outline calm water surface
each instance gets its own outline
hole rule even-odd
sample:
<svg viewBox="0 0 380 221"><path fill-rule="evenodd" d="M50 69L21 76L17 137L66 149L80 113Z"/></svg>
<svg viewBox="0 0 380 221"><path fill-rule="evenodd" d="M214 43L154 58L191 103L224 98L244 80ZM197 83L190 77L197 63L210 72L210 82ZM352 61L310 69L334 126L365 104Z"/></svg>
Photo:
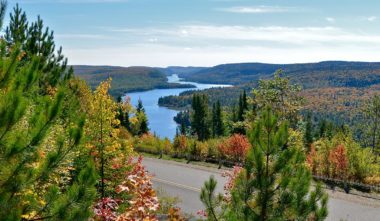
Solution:
<svg viewBox="0 0 380 221"><path fill-rule="evenodd" d="M131 98L132 105L136 106L139 98L142 100L149 122L149 127L152 133L154 133L162 138L166 137L170 139L173 139L176 133L177 123L172 119L177 115L178 111L169 109L165 107L159 107L158 102L159 98L171 95L179 95L181 92L191 90L198 90L216 87L227 87L231 85L205 84L201 84L193 82L185 82L178 78L178 75L175 74L168 77L168 82L175 83L187 84L191 84L196 86L196 88L166 89L157 89L141 92L135 92L126 94Z"/></svg>

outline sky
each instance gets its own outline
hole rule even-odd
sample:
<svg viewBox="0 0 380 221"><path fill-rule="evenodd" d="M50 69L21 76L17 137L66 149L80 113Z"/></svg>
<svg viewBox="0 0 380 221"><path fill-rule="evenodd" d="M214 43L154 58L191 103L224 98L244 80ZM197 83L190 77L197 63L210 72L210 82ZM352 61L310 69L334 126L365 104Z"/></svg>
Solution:
<svg viewBox="0 0 380 221"><path fill-rule="evenodd" d="M314 62L330 60L365 61L380 61L380 0L374 0L17 0L9 0L8 13L18 3L26 12L29 20L34 21L39 14L47 26L54 31L56 44L63 47L63 52L69 59L70 64L164 67L169 66L212 66L224 63L253 62L280 63L295 63Z"/></svg>

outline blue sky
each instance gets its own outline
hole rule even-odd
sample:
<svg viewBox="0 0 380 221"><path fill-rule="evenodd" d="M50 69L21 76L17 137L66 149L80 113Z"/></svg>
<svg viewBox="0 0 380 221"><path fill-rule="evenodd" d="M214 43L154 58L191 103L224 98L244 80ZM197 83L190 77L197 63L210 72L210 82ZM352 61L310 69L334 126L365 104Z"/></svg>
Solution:
<svg viewBox="0 0 380 221"><path fill-rule="evenodd" d="M64 52L69 58L69 64L109 65L130 66L138 65L157 66L181 65L186 66L210 66L223 63L246 62L289 63L312 62L330 60L380 61L380 1L376 0L18 0L8 0L9 4L8 12L18 2L27 13L29 20L33 20L40 14L48 26L54 30L57 44L63 46Z"/></svg>

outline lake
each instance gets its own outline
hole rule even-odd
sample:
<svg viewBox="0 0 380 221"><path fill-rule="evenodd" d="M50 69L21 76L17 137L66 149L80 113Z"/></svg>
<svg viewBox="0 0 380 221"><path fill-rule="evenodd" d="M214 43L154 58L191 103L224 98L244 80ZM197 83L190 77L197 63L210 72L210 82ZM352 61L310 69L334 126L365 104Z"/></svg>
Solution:
<svg viewBox="0 0 380 221"><path fill-rule="evenodd" d="M159 106L158 103L159 98L172 95L178 95L182 92L192 90L199 90L217 87L228 87L231 85L209 84L203 84L192 82L180 81L182 80L175 74L168 77L168 82L172 83L191 84L197 87L195 88L190 88L168 89L156 89L142 92L138 92L128 93L127 94L131 99L131 103L136 106L139 98L141 99L149 121L149 127L151 132L162 138L166 137L172 140L175 137L177 125L173 118L177 115L178 111Z"/></svg>

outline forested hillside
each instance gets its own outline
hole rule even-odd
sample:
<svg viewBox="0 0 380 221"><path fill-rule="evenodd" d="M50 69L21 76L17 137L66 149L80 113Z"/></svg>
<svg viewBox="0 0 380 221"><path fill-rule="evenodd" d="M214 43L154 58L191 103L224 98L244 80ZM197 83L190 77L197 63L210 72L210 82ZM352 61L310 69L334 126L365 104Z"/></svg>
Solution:
<svg viewBox="0 0 380 221"><path fill-rule="evenodd" d="M184 92L177 96L164 97L159 100L159 105L174 108L189 108L191 103L191 98L193 94L199 94L204 93L208 95L210 105L219 100L223 106L231 107L235 105L239 95L244 90L249 92L256 87L260 79L269 79L273 77L273 73L278 69L283 69L282 75L289 78L291 82L300 85L303 89L301 93L306 99L305 110L311 110L318 116L323 116L337 123L351 122L357 118L359 107L369 98L380 92L380 63L331 61L325 62L305 64L292 64L286 65L274 64L249 63L220 65L190 74L179 74L187 80L209 83L231 83L236 85L230 88L215 88L202 91L192 91Z"/></svg>
<svg viewBox="0 0 380 221"><path fill-rule="evenodd" d="M163 72L168 75L176 74L181 75L190 75L194 73L196 73L202 70L206 69L206 67L190 67L172 66L168 66L170 67L162 68L155 68Z"/></svg>
<svg viewBox="0 0 380 221"><path fill-rule="evenodd" d="M95 88L100 82L104 81L110 77L114 79L112 82L112 87L110 92L114 97L120 96L127 92L148 90L158 88L190 88L194 86L190 85L184 85L172 83L167 83L167 79L165 74L161 71L157 69L148 67L126 67L104 66L73 66L75 75L76 75L85 80L91 87L91 88Z"/></svg>
<svg viewBox="0 0 380 221"><path fill-rule="evenodd" d="M326 62L298 64L275 64L253 63L224 64L209 68L203 69L194 73L180 73L180 77L182 77L189 81L194 81L204 83L209 83L232 84L237 85L250 82L256 82L260 79L270 78L277 69L282 69L285 75L289 77L293 83L299 83L305 88L333 87L337 86L342 87L365 87L380 83L380 63L362 62L327 61Z"/></svg>

